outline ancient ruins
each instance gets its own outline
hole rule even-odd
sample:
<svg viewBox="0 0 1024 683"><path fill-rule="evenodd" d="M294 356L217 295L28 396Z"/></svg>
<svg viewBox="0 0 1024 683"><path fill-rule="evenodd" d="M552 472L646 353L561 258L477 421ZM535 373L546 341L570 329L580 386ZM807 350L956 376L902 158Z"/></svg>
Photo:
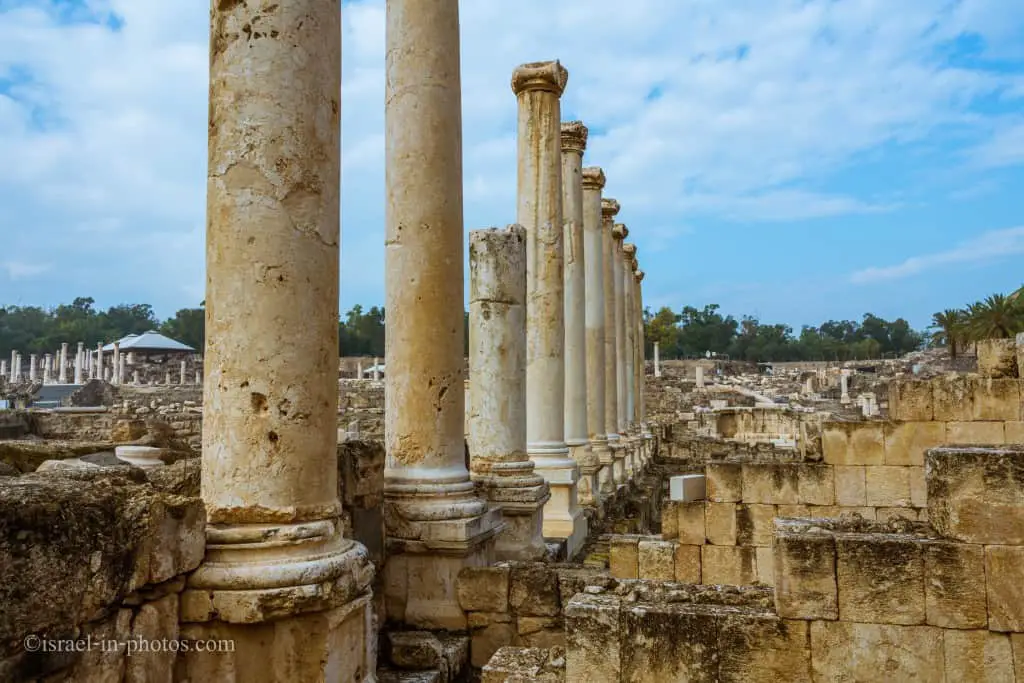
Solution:
<svg viewBox="0 0 1024 683"><path fill-rule="evenodd" d="M581 121L562 121L560 100L572 79L558 60L512 68L508 107L518 107L518 197L516 217L494 217L506 226L464 231L458 1L387 0L386 126L386 358L338 358L341 29L338 2L280 0L274 4L219 1L212 8L207 233L206 346L200 350L148 347L112 340L93 350L72 339L43 358L14 351L0 366L0 575L0 681L17 681L664 682L675 681L1023 681L1024 673L1024 340L979 344L975 368L950 373L935 352L877 361L756 364L714 359L662 362L657 343L647 359L640 254L627 240L629 208L610 197L616 181L586 156L588 130ZM469 359L463 356L463 314L469 308ZM470 300L463 297L468 243Z"/></svg>

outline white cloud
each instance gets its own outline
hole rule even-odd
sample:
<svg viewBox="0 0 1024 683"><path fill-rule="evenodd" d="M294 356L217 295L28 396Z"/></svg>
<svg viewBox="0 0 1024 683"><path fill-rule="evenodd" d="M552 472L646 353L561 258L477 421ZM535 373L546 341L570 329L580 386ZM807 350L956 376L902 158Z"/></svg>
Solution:
<svg viewBox="0 0 1024 683"><path fill-rule="evenodd" d="M944 66L936 55L961 34L978 34L989 56L1014 55L1024 20L1004 3L981 0L923 0L894 7L881 0L738 0L727 4L706 0L562 0L473 0L461 3L466 229L515 221L515 100L508 83L515 64L558 57L571 72L562 113L583 120L593 130L585 163L605 168L608 194L619 199L643 254L669 249L688 228L709 220L777 222L884 211L899 203L895 196L866 196L826 184L831 175L885 144L925 140L951 125L982 138L994 129L993 119L970 109L976 95L1023 96L1020 76ZM208 15L208 0L84 0L91 16L119 15L124 25L116 34L100 24L64 25L42 0L0 11L0 82L17 74L16 86L0 87L0 159L15 161L0 165L0 229L7 253L24 262L63 258L77 267L55 269L52 285L23 290L38 298L65 299L98 286L94 268L113 268L118 276L103 280L110 296L153 302L163 315L194 301L203 288ZM384 0L363 0L344 4L343 179L343 300L379 303L383 289L383 186ZM989 163L1020 163L1021 156L1008 156L1015 132L1001 128L990 144ZM646 292L657 292L657 272L649 267Z"/></svg>
<svg viewBox="0 0 1024 683"><path fill-rule="evenodd" d="M0 265L7 273L9 279L14 280L19 280L34 277L48 271L52 268L52 264L42 263L30 263L15 261L6 261L0 264Z"/></svg>
<svg viewBox="0 0 1024 683"><path fill-rule="evenodd" d="M1010 228L985 232L975 239L964 242L951 249L945 251L911 257L896 265L866 268L853 273L849 279L853 284L867 284L905 278L949 266L975 264L988 262L1014 255L1024 253L1024 226Z"/></svg>

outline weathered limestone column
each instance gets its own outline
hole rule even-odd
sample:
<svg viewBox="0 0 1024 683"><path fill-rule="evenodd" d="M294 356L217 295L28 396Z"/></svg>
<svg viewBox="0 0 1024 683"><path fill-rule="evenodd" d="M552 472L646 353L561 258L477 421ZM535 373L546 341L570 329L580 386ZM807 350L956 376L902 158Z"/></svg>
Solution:
<svg viewBox="0 0 1024 683"><path fill-rule="evenodd" d="M659 342L655 341L653 344L653 346L654 378L661 378L660 359L660 355Z"/></svg>
<svg viewBox="0 0 1024 683"><path fill-rule="evenodd" d="M0 377L10 380L8 373L8 361L4 360L0 360Z"/></svg>
<svg viewBox="0 0 1024 683"><path fill-rule="evenodd" d="M380 381L379 358L375 357L373 360L373 364L372 377L373 381Z"/></svg>
<svg viewBox="0 0 1024 683"><path fill-rule="evenodd" d="M111 379L112 383L116 385L121 383L121 377L122 357L120 351L120 345L118 341L113 342L112 361L112 377Z"/></svg>
<svg viewBox="0 0 1024 683"><path fill-rule="evenodd" d="M18 355L16 350L11 350L10 372L9 379L12 383L17 380L18 376L18 372L17 359Z"/></svg>
<svg viewBox="0 0 1024 683"><path fill-rule="evenodd" d="M619 453L623 470L623 481L629 479L630 465L634 445L627 428L627 410L629 398L626 377L627 369L626 360L628 340L626 336L625 307L625 254L623 248L624 239L629 235L628 228L622 224L615 224L612 233L614 248L613 263L615 278L614 316L616 333L615 347L616 357L616 380L617 390L616 429L620 436L621 449Z"/></svg>
<svg viewBox="0 0 1024 683"><path fill-rule="evenodd" d="M518 102L518 221L527 231L527 426L528 453L551 488L551 497L544 510L544 536L565 539L567 556L572 557L586 538L586 519L577 501L578 464L570 456L565 440L565 318L560 105L560 97L567 83L568 73L557 61L522 64L513 72L512 87Z"/></svg>
<svg viewBox="0 0 1024 683"><path fill-rule="evenodd" d="M637 348L639 372L637 378L637 420L639 427L644 463L649 462L653 455L654 436L651 432L646 417L646 399L645 395L646 377L646 333L644 321L644 312L642 288L642 284L645 274L643 270L636 270L635 275L636 280L635 289L635 299L638 343Z"/></svg>
<svg viewBox="0 0 1024 683"><path fill-rule="evenodd" d="M697 389L704 388L705 384L704 375L704 367L698 364L695 368L695 385Z"/></svg>
<svg viewBox="0 0 1024 683"><path fill-rule="evenodd" d="M29 361L28 378L29 382L35 382L37 377L37 354L29 354Z"/></svg>
<svg viewBox="0 0 1024 683"><path fill-rule="evenodd" d="M386 106L385 110L386 228L386 307L388 318L385 358L385 519L390 554L385 568L387 612L392 619L420 628L465 629L466 619L455 594L456 575L465 566L491 564L494 556L494 536L503 528L502 513L477 495L467 467L465 450L464 323L462 145L459 14L457 0L386 0Z"/></svg>
<svg viewBox="0 0 1024 683"><path fill-rule="evenodd" d="M186 385L187 364L186 360L181 360L179 368L179 385Z"/></svg>
<svg viewBox="0 0 1024 683"><path fill-rule="evenodd" d="M117 384L122 384L126 383L127 359L125 354L119 354L119 362L117 370Z"/></svg>
<svg viewBox="0 0 1024 683"><path fill-rule="evenodd" d="M602 231L602 191L606 181L602 168L588 167L582 170L584 244L585 280L585 318L586 340L585 346L587 393L587 429L593 457L597 460L597 481L593 493L593 502L601 513L600 504L604 493L614 490L612 453L608 444L608 430L605 421L606 400L605 391L605 347L606 343L604 263L604 245Z"/></svg>
<svg viewBox="0 0 1024 683"><path fill-rule="evenodd" d="M469 237L470 287L469 330L469 365L470 369L468 427L472 479L482 486L491 502L500 505L507 528L498 536L495 551L497 560L538 560L546 553L542 530L543 507L549 498L549 489L527 454L526 408L526 235L522 226L514 225L504 229L473 230Z"/></svg>
<svg viewBox="0 0 1024 683"><path fill-rule="evenodd" d="M59 384L67 384L68 354L68 343L62 343L60 349L59 360L60 364L59 369Z"/></svg>
<svg viewBox="0 0 1024 683"><path fill-rule="evenodd" d="M625 393L624 423L626 439L629 444L625 464L628 478L632 478L637 474L639 457L633 417L635 408L635 328L633 322L633 291L635 283L633 272L636 250L635 244L623 243L622 248L623 264L622 301L623 313L622 317L623 339L623 385Z"/></svg>
<svg viewBox="0 0 1024 683"><path fill-rule="evenodd" d="M182 638L229 638L235 642L232 654L184 654L184 678L191 680L373 680L376 667L370 585L372 570L364 547L342 536L337 493L336 369L338 344L341 17L339 3L316 0L278 0L274 3L214 2L212 7L207 214L206 373L203 405L202 492L208 515L206 555L182 597Z"/></svg>
<svg viewBox="0 0 1024 683"><path fill-rule="evenodd" d="M360 361L357 361L357 367L356 378L359 379L363 379L363 367L361 359Z"/></svg>
<svg viewBox="0 0 1024 683"><path fill-rule="evenodd" d="M169 387L172 383L172 373L170 369L168 368L165 372L165 385Z"/></svg>
<svg viewBox="0 0 1024 683"><path fill-rule="evenodd" d="M612 472L611 485L603 493L612 494L617 486L625 484L625 472L623 466L625 454L618 430L618 363L617 342L618 332L615 315L616 288L616 241L614 237L614 218L620 210L620 204L614 199L602 199L602 230L605 321L605 423L608 433L607 437L612 457Z"/></svg>
<svg viewBox="0 0 1024 683"><path fill-rule="evenodd" d="M561 135L564 279L565 341L565 437L570 456L579 466L580 478L577 483L578 501L581 505L596 507L597 477L600 466L599 457L591 448L588 430L588 394L586 326L586 260L585 251L582 161L586 145L588 130L580 121L561 123Z"/></svg>
<svg viewBox="0 0 1024 683"><path fill-rule="evenodd" d="M847 369L841 369L840 374L841 397L840 402L843 404L849 404L851 400L849 393L849 379L850 371Z"/></svg>
<svg viewBox="0 0 1024 683"><path fill-rule="evenodd" d="M22 355L17 352L13 352L12 372L13 376L13 381L20 382L22 377Z"/></svg>
<svg viewBox="0 0 1024 683"><path fill-rule="evenodd" d="M83 384L84 342L78 342L75 360L74 371L74 384L79 385Z"/></svg>
<svg viewBox="0 0 1024 683"><path fill-rule="evenodd" d="M134 369L132 373L132 384L136 386L140 385L140 378L138 369Z"/></svg>
<svg viewBox="0 0 1024 683"><path fill-rule="evenodd" d="M52 383L52 369L53 358L52 354L45 354L43 361L43 384L48 384Z"/></svg>
<svg viewBox="0 0 1024 683"><path fill-rule="evenodd" d="M203 383L203 375L201 371L197 369L195 373L194 384L200 387Z"/></svg>
<svg viewBox="0 0 1024 683"><path fill-rule="evenodd" d="M104 354L103 349L104 344L101 342L97 342L96 361L93 367L92 378L95 379L103 380L104 378L103 372L104 368L103 358Z"/></svg>

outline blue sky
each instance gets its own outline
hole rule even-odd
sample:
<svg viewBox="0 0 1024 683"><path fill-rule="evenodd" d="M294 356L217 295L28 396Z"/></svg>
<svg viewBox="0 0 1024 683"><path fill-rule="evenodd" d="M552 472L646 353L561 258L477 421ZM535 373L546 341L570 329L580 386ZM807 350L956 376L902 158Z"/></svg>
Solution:
<svg viewBox="0 0 1024 683"><path fill-rule="evenodd" d="M584 164L602 166L645 271L644 294L650 306L719 303L725 311L794 325L860 316L867 311L925 326L932 312L1024 285L1024 56L1024 6L1016 0L574 0L516 0L468 0L461 3L466 229L506 224L515 220L515 100L508 83L517 63L559 58L570 72L562 119L581 118L592 130ZM0 304L51 305L90 295L101 305L149 301L162 318L203 299L208 0L0 0ZM342 308L383 302L383 194L384 2L344 2L342 250Z"/></svg>

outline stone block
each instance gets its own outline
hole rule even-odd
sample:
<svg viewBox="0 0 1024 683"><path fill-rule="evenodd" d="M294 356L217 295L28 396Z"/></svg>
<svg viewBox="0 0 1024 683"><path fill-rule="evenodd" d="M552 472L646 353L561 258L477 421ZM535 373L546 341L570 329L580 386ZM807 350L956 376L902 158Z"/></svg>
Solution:
<svg viewBox="0 0 1024 683"><path fill-rule="evenodd" d="M633 579L638 578L639 565L638 546L638 538L634 536L613 536L610 541L609 548L609 569L612 577L622 579Z"/></svg>
<svg viewBox="0 0 1024 683"><path fill-rule="evenodd" d="M825 463L835 465L882 465L885 459L884 425L880 422L828 422L822 426L823 456Z"/></svg>
<svg viewBox="0 0 1024 683"><path fill-rule="evenodd" d="M700 545L705 543L706 539L705 518L705 502L678 503L677 510L677 537L680 543Z"/></svg>
<svg viewBox="0 0 1024 683"><path fill-rule="evenodd" d="M671 581L675 580L675 570L674 566L675 548L677 544L669 541L654 541L640 540L638 544L638 577L644 579Z"/></svg>
<svg viewBox="0 0 1024 683"><path fill-rule="evenodd" d="M675 568L675 582L698 584L702 583L701 558L701 545L689 545L680 543L676 545L674 562Z"/></svg>
<svg viewBox="0 0 1024 683"><path fill-rule="evenodd" d="M866 506L866 478L864 466L844 466L838 465L834 468L835 490L835 501L838 506Z"/></svg>
<svg viewBox="0 0 1024 683"><path fill-rule="evenodd" d="M483 567L467 567L459 572L456 584L457 594L460 607L465 611L496 612L506 612L509 608L509 591L511 570L508 564Z"/></svg>
<svg viewBox="0 0 1024 683"><path fill-rule="evenodd" d="M943 631L946 681L983 681L987 683L1014 683L1013 654L1010 636L985 630L950 630Z"/></svg>
<svg viewBox="0 0 1024 683"><path fill-rule="evenodd" d="M603 679L655 683L662 681L716 681L718 672L718 625L716 615L697 606L674 603L623 606L621 623L622 655L621 679Z"/></svg>
<svg viewBox="0 0 1024 683"><path fill-rule="evenodd" d="M995 631L1024 632L1024 546L1003 546L991 545L985 547L985 580L987 592L988 616L988 629Z"/></svg>
<svg viewBox="0 0 1024 683"><path fill-rule="evenodd" d="M915 539L876 534L842 534L836 536L839 613L842 620L867 623L922 624L926 620L923 543Z"/></svg>
<svg viewBox="0 0 1024 683"><path fill-rule="evenodd" d="M662 501L661 512L661 537L666 540L672 540L678 538L678 513L677 509L679 502L671 501Z"/></svg>
<svg viewBox="0 0 1024 683"><path fill-rule="evenodd" d="M805 464L797 466L798 476L798 483L799 503L810 505L833 505L835 501L834 467L829 465Z"/></svg>
<svg viewBox="0 0 1024 683"><path fill-rule="evenodd" d="M975 391L971 378L965 375L955 375L933 379L934 420L942 422L969 421L973 420Z"/></svg>
<svg viewBox="0 0 1024 683"><path fill-rule="evenodd" d="M484 666L498 649L511 645L516 641L517 629L511 622L511 615L507 613L470 613L469 617L470 637L470 661L473 667L479 668Z"/></svg>
<svg viewBox="0 0 1024 683"><path fill-rule="evenodd" d="M1008 421L1004 423L1004 442L1009 445L1014 444L1024 444L1024 422L1020 421Z"/></svg>
<svg viewBox="0 0 1024 683"><path fill-rule="evenodd" d="M874 509L876 510L876 520L884 522L896 519L901 519L911 521L917 521L919 518L918 509L911 507L879 507Z"/></svg>
<svg viewBox="0 0 1024 683"><path fill-rule="evenodd" d="M1015 679L1019 682L1024 681L1024 634L1012 633L1011 638L1015 670ZM1022 344L1018 349L1024 349L1024 344Z"/></svg>
<svg viewBox="0 0 1024 683"><path fill-rule="evenodd" d="M789 464L750 464L744 463L742 468L743 503L779 504L798 504L803 502L799 495L799 471L798 466Z"/></svg>
<svg viewBox="0 0 1024 683"><path fill-rule="evenodd" d="M988 445L997 446L1005 443L1004 422L947 422L946 444L951 446L956 445Z"/></svg>
<svg viewBox="0 0 1024 683"><path fill-rule="evenodd" d="M518 644L533 648L541 648L564 647L566 643L564 626L561 618L547 617L520 617L517 621Z"/></svg>
<svg viewBox="0 0 1024 683"><path fill-rule="evenodd" d="M927 508L927 484L924 466L921 467L908 467L908 473L911 505L916 508Z"/></svg>
<svg viewBox="0 0 1024 683"><path fill-rule="evenodd" d="M620 626L620 600L617 596L578 594L566 605L565 616L567 646L566 653L566 683L611 683L620 681L622 655L621 650L622 630Z"/></svg>
<svg viewBox="0 0 1024 683"><path fill-rule="evenodd" d="M742 481L742 468L740 464L718 463L709 463L705 466L707 494L707 500L715 502L738 502L743 500Z"/></svg>
<svg viewBox="0 0 1024 683"><path fill-rule="evenodd" d="M762 584L769 586L774 586L774 549L770 547L756 547L756 556L757 581Z"/></svg>
<svg viewBox="0 0 1024 683"><path fill-rule="evenodd" d="M147 647L152 643L179 640L179 595L172 594L155 601L143 604L132 621L130 639L141 646L137 650L125 658L125 681L166 681L170 683L177 655L176 651L169 648Z"/></svg>
<svg viewBox="0 0 1024 683"><path fill-rule="evenodd" d="M945 423L934 421L928 422L915 421L911 422L894 422L886 423L884 428L885 448L885 464L895 466L924 466L924 453L927 449L944 445L946 437Z"/></svg>
<svg viewBox="0 0 1024 683"><path fill-rule="evenodd" d="M736 544L743 546L771 546L774 530L774 519L776 515L776 506L764 504L737 504L735 517L736 523Z"/></svg>
<svg viewBox="0 0 1024 683"><path fill-rule="evenodd" d="M942 629L928 626L903 626L868 623L853 623L845 621L816 621L810 624L812 669L814 681L916 681L924 683L945 683Z"/></svg>
<svg viewBox="0 0 1024 683"><path fill-rule="evenodd" d="M716 545L731 546L736 544L737 536L736 513L737 503L721 503L707 502L705 506L705 529L707 541L712 544Z"/></svg>
<svg viewBox="0 0 1024 683"><path fill-rule="evenodd" d="M798 518L804 518L812 516L811 512L812 508L807 505L802 504L798 505L778 505L776 513L777 517Z"/></svg>
<svg viewBox="0 0 1024 683"><path fill-rule="evenodd" d="M974 392L973 409L971 419L975 421L1016 421L1021 419L1021 404L1020 381L1016 379L1003 378L1003 379L984 378L970 381Z"/></svg>
<svg viewBox="0 0 1024 683"><path fill-rule="evenodd" d="M889 411L891 419L899 421L935 421L934 404L932 382L928 380L920 380L906 379L891 382L889 386Z"/></svg>
<svg viewBox="0 0 1024 683"><path fill-rule="evenodd" d="M836 569L836 552L835 539L831 534L791 531L787 531L795 525L780 519L776 524L776 533L773 547L776 609L780 617L805 620L822 619L837 619L839 615Z"/></svg>
<svg viewBox="0 0 1024 683"><path fill-rule="evenodd" d="M929 520L940 535L969 543L988 544L1024 545L1024 447L982 448L951 448L931 449L927 459L927 500Z"/></svg>
<svg viewBox="0 0 1024 683"><path fill-rule="evenodd" d="M510 608L516 614L522 616L557 616L561 611L558 574L550 567L541 563L515 563L511 569L510 596Z"/></svg>
<svg viewBox="0 0 1024 683"><path fill-rule="evenodd" d="M712 680L738 683L784 681L794 683L811 681L811 662L807 622L788 620L766 615L728 615L720 620L718 645L719 663L718 676Z"/></svg>
<svg viewBox="0 0 1024 683"><path fill-rule="evenodd" d="M757 581L756 555L756 549L752 547L730 546L718 546L706 545L701 547L702 553L701 561L702 583L712 585L733 585L737 586L750 585Z"/></svg>
<svg viewBox="0 0 1024 683"><path fill-rule="evenodd" d="M1016 339L1012 338L1005 339L988 339L976 341L978 371L984 378L1013 378L1018 376Z"/></svg>
<svg viewBox="0 0 1024 683"><path fill-rule="evenodd" d="M701 501L706 499L706 490L705 475L697 474L691 474L689 475L683 475L673 476L669 478L670 490L670 499L674 501L685 502Z"/></svg>
<svg viewBox="0 0 1024 683"><path fill-rule="evenodd" d="M537 647L503 647L495 653L482 669L480 683L516 683L528 681L534 681L538 683L559 683L565 680L560 664L553 663L550 652L547 648Z"/></svg>
<svg viewBox="0 0 1024 683"><path fill-rule="evenodd" d="M877 466L865 468L865 483L866 505L876 507L911 507L910 482L910 467Z"/></svg>

